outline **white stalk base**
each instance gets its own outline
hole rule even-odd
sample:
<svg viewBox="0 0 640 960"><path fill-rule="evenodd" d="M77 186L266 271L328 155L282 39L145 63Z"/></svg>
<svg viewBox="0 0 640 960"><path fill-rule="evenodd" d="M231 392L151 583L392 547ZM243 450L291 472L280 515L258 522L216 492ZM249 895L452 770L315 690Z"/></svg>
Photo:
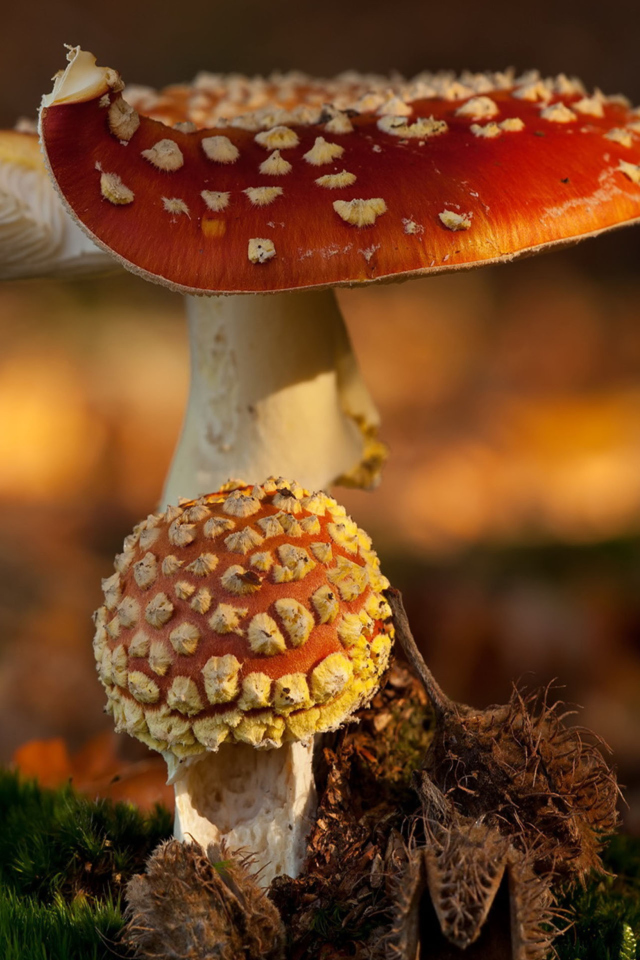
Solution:
<svg viewBox="0 0 640 960"><path fill-rule="evenodd" d="M316 794L312 768L313 744L294 742L272 750L256 750L252 745L222 744L217 753L209 753L201 760L185 764L184 774L175 783L176 804L174 834L179 841L193 839L206 849L209 843L225 841L231 850L238 850L251 855L260 871L259 882L266 888L277 875L298 876L304 860L307 836L312 826L316 805Z"/></svg>
<svg viewBox="0 0 640 960"><path fill-rule="evenodd" d="M339 478L351 475L356 485L374 485L383 447L374 439L379 419L368 392L361 379L342 317L332 290L270 295L238 295L223 297L187 297L192 359L192 383L183 429L164 492L163 507L181 497L193 498L214 490L231 477L258 483L270 475L289 477L311 490L326 488Z"/></svg>

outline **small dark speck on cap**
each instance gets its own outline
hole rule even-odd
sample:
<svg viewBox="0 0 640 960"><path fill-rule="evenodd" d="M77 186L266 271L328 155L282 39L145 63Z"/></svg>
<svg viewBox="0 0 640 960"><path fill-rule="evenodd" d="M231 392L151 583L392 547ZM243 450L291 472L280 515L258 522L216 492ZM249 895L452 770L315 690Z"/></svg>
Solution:
<svg viewBox="0 0 640 960"><path fill-rule="evenodd" d="M534 131L534 135L540 137L544 137L547 135L542 131Z"/></svg>
<svg viewBox="0 0 640 960"><path fill-rule="evenodd" d="M568 177L564 177L566 178L561 178L561 182L566 184L570 182L570 178Z"/></svg>

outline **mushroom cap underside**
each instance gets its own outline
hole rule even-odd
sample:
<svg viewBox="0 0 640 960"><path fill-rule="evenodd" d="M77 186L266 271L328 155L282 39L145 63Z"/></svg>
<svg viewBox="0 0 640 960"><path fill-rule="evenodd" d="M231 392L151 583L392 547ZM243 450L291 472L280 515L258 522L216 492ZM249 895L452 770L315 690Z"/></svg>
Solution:
<svg viewBox="0 0 640 960"><path fill-rule="evenodd" d="M16 130L0 130L0 280L45 276L70 276L114 270L116 265L112 257L97 248L66 214L47 173L37 136L29 127L28 122L22 122Z"/></svg>
<svg viewBox="0 0 640 960"><path fill-rule="evenodd" d="M102 583L106 601L97 613L94 649L98 672L117 726L158 750L183 758L216 749L226 739L265 748L279 747L283 741L304 740L318 732L336 729L375 693L388 662L393 634L391 611L381 592L388 585L369 540L333 498L321 493L311 495L296 483L273 478L254 487L232 482L217 492L171 508L138 524L115 563L116 572Z"/></svg>
<svg viewBox="0 0 640 960"><path fill-rule="evenodd" d="M622 98L586 93L577 81L493 74L444 83L371 79L289 83L289 100L279 92L271 109L263 104L273 93L266 82L261 88L261 108L223 118L219 113L229 102L229 84L204 103L180 87L164 95L166 115L177 127L145 115L123 99L123 84L116 71L95 67L90 83L70 85L71 94L45 97L41 114L41 134L48 165L65 203L90 236L130 269L175 289L200 294L282 291L399 278L508 260L557 244L567 243L640 219L640 115ZM158 101L132 89L132 101L162 116ZM94 62L92 56L73 49L68 73L79 56ZM333 103L317 102L332 95Z"/></svg>

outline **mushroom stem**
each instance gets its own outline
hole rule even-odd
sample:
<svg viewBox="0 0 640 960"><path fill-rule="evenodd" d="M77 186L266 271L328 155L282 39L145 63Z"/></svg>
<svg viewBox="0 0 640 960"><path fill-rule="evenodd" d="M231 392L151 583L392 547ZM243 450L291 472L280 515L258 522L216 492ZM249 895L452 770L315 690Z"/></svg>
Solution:
<svg viewBox="0 0 640 960"><path fill-rule="evenodd" d="M316 793L312 769L313 745L312 741L284 743L279 749L256 750L252 745L222 744L217 753L207 753L202 760L181 765L171 777L171 764L176 765L175 757L167 755L171 780L175 782L176 804L174 832L177 839L192 838L204 847L224 839L231 849L243 849L250 854L260 872L259 882L266 888L274 877L285 874L295 878L300 873L305 855L306 837L311 827L316 805Z"/></svg>
<svg viewBox="0 0 640 960"><path fill-rule="evenodd" d="M163 504L175 503L179 497L194 497L218 487L231 476L253 478L275 475L292 476L311 490L325 488L338 480L360 486L372 486L384 456L384 447L376 438L379 417L359 372L344 323L332 290L296 293L216 297L187 297L192 363L192 385L182 433L164 491Z"/></svg>

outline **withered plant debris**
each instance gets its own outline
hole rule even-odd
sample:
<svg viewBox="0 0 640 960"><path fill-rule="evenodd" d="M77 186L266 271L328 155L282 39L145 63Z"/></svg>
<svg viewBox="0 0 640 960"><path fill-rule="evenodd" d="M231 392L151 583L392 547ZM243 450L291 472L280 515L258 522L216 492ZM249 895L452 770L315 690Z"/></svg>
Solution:
<svg viewBox="0 0 640 960"><path fill-rule="evenodd" d="M522 851L496 826L490 826L490 819L463 816L427 776L422 777L424 845L419 848L424 860L426 885L442 932L453 945L465 950L479 939L502 884L507 884L511 933L511 957L515 960L541 960L549 955L553 940L558 932L557 921L567 917L556 905L551 875L536 874L536 861L530 850Z"/></svg>
<svg viewBox="0 0 640 960"><path fill-rule="evenodd" d="M249 861L231 855L224 846L210 845L206 853L198 844L171 840L159 845L147 863L145 875L136 875L127 885L127 922L121 941L145 960L284 960L285 931L277 909L257 883Z"/></svg>
<svg viewBox="0 0 640 960"><path fill-rule="evenodd" d="M519 960L537 960L548 955L561 911L554 906L553 885L584 880L590 870L603 870L600 854L606 839L617 827L618 786L600 751L601 741L584 728L566 725L561 703L548 704L548 690L524 696L515 688L509 703L480 710L450 701L439 687L416 647L398 591L389 590L386 595L393 609L397 637L415 671L421 678L435 712L436 726L423 766L414 781L422 804L422 839L416 826L412 845L423 849L428 889L443 932L449 941L464 949L477 940L505 873L508 879L511 908L512 955Z"/></svg>
<svg viewBox="0 0 640 960"><path fill-rule="evenodd" d="M395 663L369 707L358 713L359 724L339 732L332 747L324 750L324 767L319 776L319 806L316 822L309 839L308 856L303 873L295 880L282 876L273 881L269 892L280 911L287 928L290 960L341 960L346 957L381 960L392 957L415 959L419 932L418 908L424 882L413 883L414 873L422 879L424 869L421 857L413 854L409 846L407 828L419 805L411 783L412 774L420 768L430 741L433 719L421 682L405 667Z"/></svg>
<svg viewBox="0 0 640 960"><path fill-rule="evenodd" d="M164 960L250 960L261 956L268 960L415 960L418 949L428 960L542 960L550 954L559 923L565 925L569 916L556 905L555 892L601 868L601 845L616 826L617 785L599 750L597 738L581 728L568 726L559 704L549 705L548 693L524 695L515 689L509 703L480 711L449 700L436 683L415 645L398 592L389 590L397 634L411 667L394 664L370 706L358 712L359 723L337 733L324 749L316 773L320 801L303 872L298 878L277 877L265 896L244 864L219 851L171 842L156 851L144 875L129 883L129 918L125 944L139 948L141 958Z"/></svg>

